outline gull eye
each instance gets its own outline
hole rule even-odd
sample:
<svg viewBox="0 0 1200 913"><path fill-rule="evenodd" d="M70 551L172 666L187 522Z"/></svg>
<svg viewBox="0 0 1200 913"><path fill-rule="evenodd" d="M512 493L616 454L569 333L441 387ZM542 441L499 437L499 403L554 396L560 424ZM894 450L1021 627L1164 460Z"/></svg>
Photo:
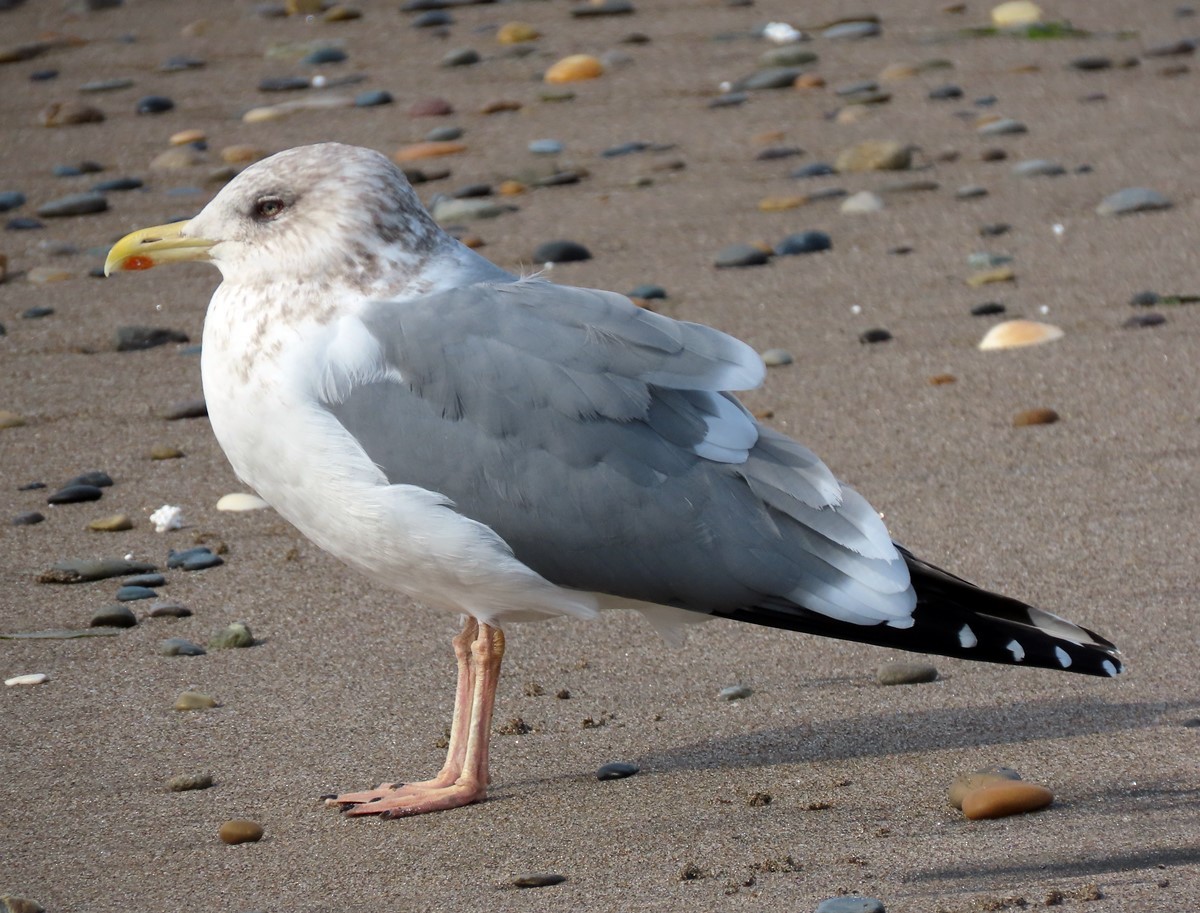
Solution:
<svg viewBox="0 0 1200 913"><path fill-rule="evenodd" d="M252 216L257 221L270 221L278 217L286 208L285 202L277 197L264 197L255 201L252 210Z"/></svg>

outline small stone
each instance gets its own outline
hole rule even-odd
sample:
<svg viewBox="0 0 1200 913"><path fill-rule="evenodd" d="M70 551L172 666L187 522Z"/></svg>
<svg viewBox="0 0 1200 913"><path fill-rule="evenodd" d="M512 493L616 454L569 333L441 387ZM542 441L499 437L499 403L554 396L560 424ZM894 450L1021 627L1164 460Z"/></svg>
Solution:
<svg viewBox="0 0 1200 913"><path fill-rule="evenodd" d="M991 223L980 227L979 232L980 236L985 237L994 237L1006 234L1011 230L1011 225L1007 223Z"/></svg>
<svg viewBox="0 0 1200 913"><path fill-rule="evenodd" d="M532 259L534 263L556 263L586 261L592 258L590 251L583 245L573 241L565 240L557 240L543 243L535 249Z"/></svg>
<svg viewBox="0 0 1200 913"><path fill-rule="evenodd" d="M1130 317L1123 322L1122 326L1126 328L1145 328L1163 325L1168 321L1164 314L1152 312L1150 313L1137 314Z"/></svg>
<svg viewBox="0 0 1200 913"><path fill-rule="evenodd" d="M166 579L161 573L149 573L145 574L136 575L125 580L124 586L151 587L162 586L166 584Z"/></svg>
<svg viewBox="0 0 1200 913"><path fill-rule="evenodd" d="M89 94L124 89L132 86L134 82L131 78L123 77L93 80L83 84L79 88L80 92Z"/></svg>
<svg viewBox="0 0 1200 913"><path fill-rule="evenodd" d="M12 677L5 680L6 687L30 686L44 684L50 680L49 675L45 673L28 673Z"/></svg>
<svg viewBox="0 0 1200 913"><path fill-rule="evenodd" d="M814 162L796 169L789 173L789 177L799 179L828 176L837 173L836 169L830 164L825 162Z"/></svg>
<svg viewBox="0 0 1200 913"><path fill-rule="evenodd" d="M984 186L970 184L972 185L964 185L956 189L954 196L959 200L963 200L976 199L988 196L989 192Z"/></svg>
<svg viewBox="0 0 1200 913"><path fill-rule="evenodd" d="M519 101L512 99L496 99L486 103L479 109L479 113L483 115L491 115L518 111L523 108L523 104Z"/></svg>
<svg viewBox="0 0 1200 913"><path fill-rule="evenodd" d="M771 348L762 352L760 356L764 363L768 367L777 367L789 365L794 362L794 357L788 350L780 348Z"/></svg>
<svg viewBox="0 0 1200 913"><path fill-rule="evenodd" d="M239 492L224 495L218 501L216 505L217 510L231 512L243 512L263 509L270 506L266 501L256 495Z"/></svg>
<svg viewBox="0 0 1200 913"><path fill-rule="evenodd" d="M106 532L123 531L132 529L134 525L132 519L126 514L117 514L97 519L88 522L88 530Z"/></svg>
<svg viewBox="0 0 1200 913"><path fill-rule="evenodd" d="M73 101L53 103L40 111L38 118L40 123L47 127L56 127L104 122L105 116L103 112L92 106Z"/></svg>
<svg viewBox="0 0 1200 913"><path fill-rule="evenodd" d="M264 836L264 828L256 822L244 819L232 819L222 824L219 829L218 836L224 843L232 845L250 842L256 842Z"/></svg>
<svg viewBox="0 0 1200 913"><path fill-rule="evenodd" d="M607 16L632 14L635 10L633 3L628 0L588 0L588 2L578 4L571 9L571 16L575 18L587 18Z"/></svg>
<svg viewBox="0 0 1200 913"><path fill-rule="evenodd" d="M462 48L449 51L441 58L440 66L447 68L454 68L474 65L481 62L482 58L478 51L471 48Z"/></svg>
<svg viewBox="0 0 1200 913"><path fill-rule="evenodd" d="M844 149L835 159L834 166L839 173L854 173L885 170L906 170L912 166L912 147L895 141L867 141Z"/></svg>
<svg viewBox="0 0 1200 913"><path fill-rule="evenodd" d="M927 94L927 98L937 101L942 100L954 100L963 97L963 91L959 86L951 84L946 84L930 90Z"/></svg>
<svg viewBox="0 0 1200 913"><path fill-rule="evenodd" d="M156 445L151 450L149 454L149 458L154 461L162 461L178 459L185 457L185 453L181 450L175 447L166 445Z"/></svg>
<svg viewBox="0 0 1200 913"><path fill-rule="evenodd" d="M1022 27L1039 23L1042 18L1042 9L1030 0L1009 0L994 7L991 11L991 18L994 25L999 28L1005 29Z"/></svg>
<svg viewBox="0 0 1200 913"><path fill-rule="evenodd" d="M516 877L510 882L513 887L520 889L530 889L551 886L563 883L567 880L566 876L559 874L538 874Z"/></svg>
<svg viewBox="0 0 1200 913"><path fill-rule="evenodd" d="M973 288L978 288L990 284L1015 281L1016 275L1014 270L1008 265L975 272L965 280L967 285Z"/></svg>
<svg viewBox="0 0 1200 913"><path fill-rule="evenodd" d="M108 208L107 200L103 194L88 191L73 194L48 202L38 208L37 214L45 218L58 217L64 217L105 212Z"/></svg>
<svg viewBox="0 0 1200 913"><path fill-rule="evenodd" d="M38 511L25 511L14 516L9 523L14 526L31 526L45 521L45 516Z"/></svg>
<svg viewBox="0 0 1200 913"><path fill-rule="evenodd" d="M38 583L52 583L71 584L132 575L132 574L153 572L158 569L151 564L123 559L73 559L58 562L38 577Z"/></svg>
<svg viewBox="0 0 1200 913"><path fill-rule="evenodd" d="M827 28L822 31L822 37L832 40L857 40L881 35L882 29L878 22L871 20L863 20L861 21L850 21L838 23Z"/></svg>
<svg viewBox="0 0 1200 913"><path fill-rule="evenodd" d="M162 417L168 421L196 418L207 417L207 407L204 399L194 399L173 403L163 412Z"/></svg>
<svg viewBox="0 0 1200 913"><path fill-rule="evenodd" d="M267 150L259 146L250 144L235 144L221 148L220 157L222 161L228 164L247 165L265 158L269 154Z"/></svg>
<svg viewBox="0 0 1200 913"><path fill-rule="evenodd" d="M152 618L178 618L191 617L193 613L190 609L181 604L173 602L155 602L149 607L148 616Z"/></svg>
<svg viewBox="0 0 1200 913"><path fill-rule="evenodd" d="M149 587L126 584L120 587L117 592L115 598L120 602L126 602L157 598L157 593Z"/></svg>
<svg viewBox="0 0 1200 913"><path fill-rule="evenodd" d="M459 199L451 197L446 197L437 200L431 207L431 214L440 224L451 224L478 219L494 218L516 210L515 206L492 201L488 199Z"/></svg>
<svg viewBox="0 0 1200 913"><path fill-rule="evenodd" d="M448 116L454 113L453 107L446 99L436 97L423 99L416 102L407 110L410 117L425 117Z"/></svg>
<svg viewBox="0 0 1200 913"><path fill-rule="evenodd" d="M125 605L115 604L96 610L91 617L89 627L104 627L127 628L137 626L137 619L133 612Z"/></svg>
<svg viewBox="0 0 1200 913"><path fill-rule="evenodd" d="M211 637L208 643L209 649L228 649L245 648L253 646L255 642L252 634L248 626L240 622L234 622Z"/></svg>
<svg viewBox="0 0 1200 913"><path fill-rule="evenodd" d="M970 791L962 798L962 810L965 817L970 820L990 819L1037 811L1053 803L1053 793L1044 786L1022 781L992 783Z"/></svg>
<svg viewBox="0 0 1200 913"><path fill-rule="evenodd" d="M724 701L734 701L746 699L751 696L754 692L751 687L743 685L732 685L721 689L718 693L718 699Z"/></svg>
<svg viewBox="0 0 1200 913"><path fill-rule="evenodd" d="M209 695L197 691L187 690L180 693L176 699L173 706L176 711L183 712L215 708L219 703Z"/></svg>
<svg viewBox="0 0 1200 913"><path fill-rule="evenodd" d="M168 568L177 568L186 571L195 571L207 569L224 564L224 559L206 547L200 546L194 548L178 551L170 550L168 558Z"/></svg>
<svg viewBox="0 0 1200 913"><path fill-rule="evenodd" d="M1021 776L1015 769L1002 766L995 766L979 769L970 773L961 775L954 780L948 790L947 798L950 804L957 809L961 809L963 797L968 793L984 786L1021 780Z"/></svg>
<svg viewBox="0 0 1200 913"><path fill-rule="evenodd" d="M956 383L957 379L955 375L947 373L942 373L933 375L928 378L928 383L933 386L942 386Z"/></svg>
<svg viewBox="0 0 1200 913"><path fill-rule="evenodd" d="M117 329L116 336L116 350L120 352L139 351L171 343L185 343L189 342L189 336L185 333L167 328L140 326L122 326Z"/></svg>
<svg viewBox="0 0 1200 913"><path fill-rule="evenodd" d="M326 46L317 48L302 58L300 62L302 65L317 66L343 62L349 57L345 50L336 47Z"/></svg>
<svg viewBox="0 0 1200 913"><path fill-rule="evenodd" d="M612 762L602 765L596 772L596 778L601 781L627 778L636 774L640 771L639 766L633 763L619 762Z"/></svg>
<svg viewBox="0 0 1200 913"><path fill-rule="evenodd" d="M1014 415L1012 422L1013 427L1024 427L1056 423L1060 420L1060 416L1054 409L1039 407L1021 411Z"/></svg>
<svg viewBox="0 0 1200 913"><path fill-rule="evenodd" d="M991 117L978 124L975 131L978 135L986 137L1023 134L1028 133L1028 127L1023 123L1013 118Z"/></svg>
<svg viewBox="0 0 1200 913"><path fill-rule="evenodd" d="M1065 167L1054 161L1042 159L1022 160L1011 167L1011 173L1017 177L1039 177L1046 176L1051 177L1060 176L1066 173Z"/></svg>
<svg viewBox="0 0 1200 913"><path fill-rule="evenodd" d="M828 234L822 231L811 230L789 235L776 244L774 250L776 255L798 255L824 251L832 249L832 240Z"/></svg>
<svg viewBox="0 0 1200 913"><path fill-rule="evenodd" d="M200 656L206 654L206 649L183 637L173 637L162 640L158 648L159 653L166 656Z"/></svg>
<svg viewBox="0 0 1200 913"><path fill-rule="evenodd" d="M1110 57L1099 55L1085 55L1071 60L1068 64L1068 68L1084 71L1096 71L1110 69L1113 65L1113 61Z"/></svg>
<svg viewBox="0 0 1200 913"><path fill-rule="evenodd" d="M562 142L554 139L538 139L530 142L527 148L532 154L547 155L554 155L561 154L564 150L564 146Z"/></svg>
<svg viewBox="0 0 1200 913"><path fill-rule="evenodd" d="M84 484L76 484L63 487L49 496L47 500L47 504L56 505L88 502L98 500L104 495L100 487Z"/></svg>
<svg viewBox="0 0 1200 913"><path fill-rule="evenodd" d="M1002 322L991 328L979 343L978 348L985 351L1020 347L1045 343L1061 338L1064 334L1060 328L1046 323L1021 319Z"/></svg>
<svg viewBox="0 0 1200 913"><path fill-rule="evenodd" d="M637 286L628 293L628 297L646 300L663 299L669 298L666 289L662 286L654 284L643 284Z"/></svg>
<svg viewBox="0 0 1200 913"><path fill-rule="evenodd" d="M872 328L861 332L858 338L860 343L865 344L876 344L893 340L892 334L887 330L883 328Z"/></svg>
<svg viewBox="0 0 1200 913"><path fill-rule="evenodd" d="M378 89L374 90L367 90L355 96L354 103L355 107L371 107L392 104L394 100L390 92L383 90Z"/></svg>
<svg viewBox="0 0 1200 913"><path fill-rule="evenodd" d="M464 143L453 141L442 141L440 142L422 142L403 146L393 154L393 159L398 165L427 158L438 157L465 152L467 147Z"/></svg>
<svg viewBox="0 0 1200 913"><path fill-rule="evenodd" d="M206 163L207 159L202 152L190 145L179 145L165 150L157 155L150 161L149 169L156 171L174 171L185 170Z"/></svg>
<svg viewBox="0 0 1200 913"><path fill-rule="evenodd" d="M0 213L9 211L23 206L27 200L26 195L18 191L5 191L0 193Z"/></svg>
<svg viewBox="0 0 1200 913"><path fill-rule="evenodd" d="M767 251L758 246L746 244L733 244L719 251L714 261L714 265L718 268L734 268L764 265L770 262L771 256Z"/></svg>
<svg viewBox="0 0 1200 913"><path fill-rule="evenodd" d="M184 55L173 55L165 60L158 68L161 72L181 72L203 68L206 64L205 60Z"/></svg>
<svg viewBox="0 0 1200 913"><path fill-rule="evenodd" d="M558 84L595 79L602 75L604 71L603 66L599 59L591 55L583 54L575 54L561 59L547 69L543 78L546 83L553 84Z"/></svg>
<svg viewBox="0 0 1200 913"><path fill-rule="evenodd" d="M821 902L816 908L815 913L885 913L885 907L882 901L874 898L858 895L847 895L829 898Z"/></svg>
<svg viewBox="0 0 1200 913"><path fill-rule="evenodd" d="M540 32L534 26L524 22L514 21L503 24L497 32L496 38L499 43L505 45L511 45L534 41L541 37Z"/></svg>
<svg viewBox="0 0 1200 913"><path fill-rule="evenodd" d="M971 307L970 312L971 316L991 316L1001 314L1006 312L1006 308L1001 302L989 301Z"/></svg>
<svg viewBox="0 0 1200 913"><path fill-rule="evenodd" d="M150 95L142 98L137 102L135 110L138 115L151 115L164 113L171 110L175 107L174 101L168 97L155 95Z"/></svg>
<svg viewBox="0 0 1200 913"><path fill-rule="evenodd" d="M1160 193L1146 188L1126 188L1108 196L1095 208L1098 215L1116 215L1168 209L1172 206L1172 202Z"/></svg>
<svg viewBox="0 0 1200 913"><path fill-rule="evenodd" d="M878 667L876 677L878 684L885 686L926 683L936 681L938 677L938 670L932 665L920 663L890 662Z"/></svg>
<svg viewBox="0 0 1200 913"><path fill-rule="evenodd" d="M885 208L885 203L881 196L873 192L865 190L848 196L839 207L839 211L846 214L868 214L881 211Z"/></svg>
<svg viewBox="0 0 1200 913"><path fill-rule="evenodd" d="M205 773L201 774L185 774L177 775L169 779L167 785L168 790L172 792L181 792L208 789L214 785L214 779L211 774ZM176 709L181 709L177 702Z"/></svg>
<svg viewBox="0 0 1200 913"><path fill-rule="evenodd" d="M5 894L7 895L0 896L0 904L3 904L5 913L45 913L43 906L35 900Z"/></svg>
<svg viewBox="0 0 1200 913"><path fill-rule="evenodd" d="M113 178L99 182L91 187L91 193L124 192L139 189L144 186L144 181L139 178L127 176Z"/></svg>
<svg viewBox="0 0 1200 913"><path fill-rule="evenodd" d="M307 90L312 86L312 78L303 76L285 76L281 77L266 77L258 83L258 90L262 92L285 92Z"/></svg>

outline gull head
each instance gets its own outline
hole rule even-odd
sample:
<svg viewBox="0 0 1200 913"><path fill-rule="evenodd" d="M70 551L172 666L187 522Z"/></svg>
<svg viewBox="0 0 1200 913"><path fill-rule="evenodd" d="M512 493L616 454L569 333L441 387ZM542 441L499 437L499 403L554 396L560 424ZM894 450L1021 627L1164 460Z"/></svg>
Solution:
<svg viewBox="0 0 1200 913"><path fill-rule="evenodd" d="M227 284L276 282L283 276L300 283L347 283L367 289L382 276L416 272L446 237L421 204L401 171L385 156L373 150L333 143L292 148L253 164L224 187L194 219L134 231L116 243L106 259L105 272L147 269L171 262L210 261L219 268Z"/></svg>

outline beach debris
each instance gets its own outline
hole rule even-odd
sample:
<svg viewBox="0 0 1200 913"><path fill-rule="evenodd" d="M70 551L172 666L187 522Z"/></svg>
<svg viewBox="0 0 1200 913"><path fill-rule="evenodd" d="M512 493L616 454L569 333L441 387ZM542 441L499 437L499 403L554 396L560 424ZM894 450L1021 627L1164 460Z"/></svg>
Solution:
<svg viewBox="0 0 1200 913"><path fill-rule="evenodd" d="M154 524L156 532L162 533L181 528L184 523L182 508L172 505L164 505L151 513L149 519Z"/></svg>
<svg viewBox="0 0 1200 913"><path fill-rule="evenodd" d="M1061 338L1065 333L1058 327L1050 324L1024 319L1014 319L996 325L988 331L978 345L979 350L987 351L1023 347L1045 343Z"/></svg>

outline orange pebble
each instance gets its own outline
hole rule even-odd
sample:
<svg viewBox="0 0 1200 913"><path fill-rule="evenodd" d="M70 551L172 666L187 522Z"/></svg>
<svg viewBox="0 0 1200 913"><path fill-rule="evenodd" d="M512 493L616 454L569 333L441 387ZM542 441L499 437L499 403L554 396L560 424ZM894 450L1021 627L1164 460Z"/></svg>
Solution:
<svg viewBox="0 0 1200 913"><path fill-rule="evenodd" d="M394 153L393 160L401 164L422 159L454 154L466 151L467 147L464 143L453 141L428 141L407 145L402 147Z"/></svg>
<svg viewBox="0 0 1200 913"><path fill-rule="evenodd" d="M974 820L998 818L1035 811L1050 805L1053 800L1053 793L1046 787L1021 781L1015 781L1008 783L994 783L969 792L962 800L962 811L967 819Z"/></svg>
<svg viewBox="0 0 1200 913"><path fill-rule="evenodd" d="M590 55L576 54L564 58L558 61L547 70L544 76L544 82L555 84L593 79L602 75L604 71L603 66L598 58Z"/></svg>

